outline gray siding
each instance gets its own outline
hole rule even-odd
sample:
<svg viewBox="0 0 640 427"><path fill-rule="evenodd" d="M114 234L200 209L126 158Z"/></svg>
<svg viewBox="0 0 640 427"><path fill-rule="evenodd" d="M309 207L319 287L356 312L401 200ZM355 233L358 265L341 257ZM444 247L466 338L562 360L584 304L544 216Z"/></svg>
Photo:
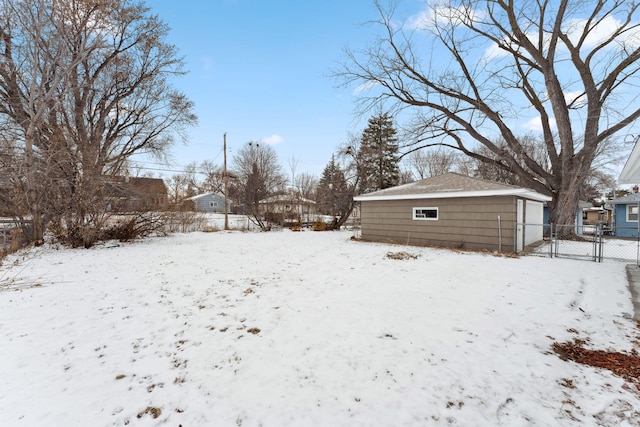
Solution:
<svg viewBox="0 0 640 427"><path fill-rule="evenodd" d="M516 218L516 196L495 196L491 197L478 197L443 199L398 200L390 201L361 201L361 214L362 238L365 240L406 244L451 247L473 250L498 250L500 246L499 236L501 236L502 251L512 251L514 246L514 229ZM439 209L438 220L413 220L413 207L435 207ZM498 215L501 220L500 231L498 224Z"/></svg>
<svg viewBox="0 0 640 427"><path fill-rule="evenodd" d="M192 199L194 204L197 211L213 213L219 213L224 212L224 196L219 194L210 193ZM230 204L230 201L227 202Z"/></svg>

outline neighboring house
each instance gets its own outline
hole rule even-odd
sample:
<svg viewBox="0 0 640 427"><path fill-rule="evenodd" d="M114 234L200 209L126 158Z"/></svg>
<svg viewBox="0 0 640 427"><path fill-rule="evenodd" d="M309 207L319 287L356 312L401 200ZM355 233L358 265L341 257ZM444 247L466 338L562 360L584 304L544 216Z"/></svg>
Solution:
<svg viewBox="0 0 640 427"><path fill-rule="evenodd" d="M469 177L454 173L447 174L359 196L353 199L361 204L361 236L363 240L449 247L476 250L520 251L525 247L543 240L543 202L550 201L550 197L528 189Z"/></svg>
<svg viewBox="0 0 640 427"><path fill-rule="evenodd" d="M637 185L640 181L640 137L638 137L626 163L621 172L618 181L619 184L634 184L634 193L629 195L608 201L605 205L613 210L611 226L615 235L621 237L640 237L638 216L640 213L640 196Z"/></svg>
<svg viewBox="0 0 640 427"><path fill-rule="evenodd" d="M202 212L215 213L221 213L225 211L224 208L225 199L223 195L214 192L210 192L191 197L186 200L193 202L193 206L194 210ZM232 201L227 198L227 212L231 212L231 207Z"/></svg>
<svg viewBox="0 0 640 427"><path fill-rule="evenodd" d="M596 207L590 206L582 209L582 221L584 225L597 225L608 224L610 219L610 210L603 207Z"/></svg>
<svg viewBox="0 0 640 427"><path fill-rule="evenodd" d="M316 202L292 193L288 193L270 197L259 201L258 208L260 214L275 222L283 223L289 220L298 220L303 222L307 222L311 221L315 213Z"/></svg>
<svg viewBox="0 0 640 427"><path fill-rule="evenodd" d="M593 208L593 204L586 201L580 200L576 209L575 228L575 232L578 234L582 234L582 230L584 225L588 225L584 220L588 218L585 215L585 210ZM550 222L550 213L549 208L545 203L543 214L543 223L549 226ZM560 224L563 225L571 225L569 224Z"/></svg>
<svg viewBox="0 0 640 427"><path fill-rule="evenodd" d="M640 193L635 192L626 196L607 201L606 206L612 210L612 220L611 227L615 236L622 237L639 237L639 224L638 219L640 211Z"/></svg>
<svg viewBox="0 0 640 427"><path fill-rule="evenodd" d="M164 180L157 178L131 177L124 176L107 177L107 183L106 190L109 201L109 209L112 211L124 212L139 211L150 211L162 209L166 207L168 198L168 193Z"/></svg>

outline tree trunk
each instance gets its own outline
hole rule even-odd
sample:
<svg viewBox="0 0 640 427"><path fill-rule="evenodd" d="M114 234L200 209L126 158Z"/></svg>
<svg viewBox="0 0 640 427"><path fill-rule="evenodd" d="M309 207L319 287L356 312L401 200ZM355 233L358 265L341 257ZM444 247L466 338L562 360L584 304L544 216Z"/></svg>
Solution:
<svg viewBox="0 0 640 427"><path fill-rule="evenodd" d="M25 170L26 168L27 202L32 219L33 233L32 237L34 245L42 245L44 241L43 237L44 233L44 227L40 204L40 195L36 187L36 181L35 177L36 169L33 152L33 126L29 126L26 133L25 142Z"/></svg>
<svg viewBox="0 0 640 427"><path fill-rule="evenodd" d="M563 185L549 205L549 223L556 226L560 225L569 226L563 228L562 235L567 238L567 234L574 236L576 230L575 226L576 222L576 217L579 204L579 182L574 175L564 180L569 185Z"/></svg>

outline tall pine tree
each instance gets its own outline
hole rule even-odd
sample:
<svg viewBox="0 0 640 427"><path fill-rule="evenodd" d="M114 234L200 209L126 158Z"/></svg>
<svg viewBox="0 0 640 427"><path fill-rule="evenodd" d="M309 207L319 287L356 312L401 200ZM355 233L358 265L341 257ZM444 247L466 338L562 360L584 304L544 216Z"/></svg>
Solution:
<svg viewBox="0 0 640 427"><path fill-rule="evenodd" d="M371 117L368 121L368 126L363 132L357 160L361 194L383 189L397 185L399 181L400 171L399 167L398 142L392 117L386 113Z"/></svg>
<svg viewBox="0 0 640 427"><path fill-rule="evenodd" d="M325 215L330 215L336 218L340 218L350 212L351 208L351 199L354 195L349 190L344 173L340 166L332 155L331 161L327 164L319 181L317 189L317 201L320 212Z"/></svg>

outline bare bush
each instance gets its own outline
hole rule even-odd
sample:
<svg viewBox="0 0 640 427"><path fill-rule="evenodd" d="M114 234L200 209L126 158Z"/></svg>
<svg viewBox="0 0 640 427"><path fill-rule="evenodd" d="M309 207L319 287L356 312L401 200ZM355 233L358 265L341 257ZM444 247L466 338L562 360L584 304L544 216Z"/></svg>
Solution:
<svg viewBox="0 0 640 427"><path fill-rule="evenodd" d="M208 219L204 213L187 210L180 210L171 212L165 214L166 218L165 225L165 231L169 233L185 233L193 231L203 231L208 225Z"/></svg>
<svg viewBox="0 0 640 427"><path fill-rule="evenodd" d="M139 213L124 217L105 229L101 240L110 240L129 241L144 237L155 235L166 235L165 226L167 218L165 214L151 213Z"/></svg>
<svg viewBox="0 0 640 427"><path fill-rule="evenodd" d="M59 243L73 247L82 247L89 248L102 241L114 240L129 241L153 235L167 235L166 226L167 218L166 214L151 212L141 212L123 215L106 215L99 221L86 223L81 226L66 227L64 223L55 223L50 227Z"/></svg>

